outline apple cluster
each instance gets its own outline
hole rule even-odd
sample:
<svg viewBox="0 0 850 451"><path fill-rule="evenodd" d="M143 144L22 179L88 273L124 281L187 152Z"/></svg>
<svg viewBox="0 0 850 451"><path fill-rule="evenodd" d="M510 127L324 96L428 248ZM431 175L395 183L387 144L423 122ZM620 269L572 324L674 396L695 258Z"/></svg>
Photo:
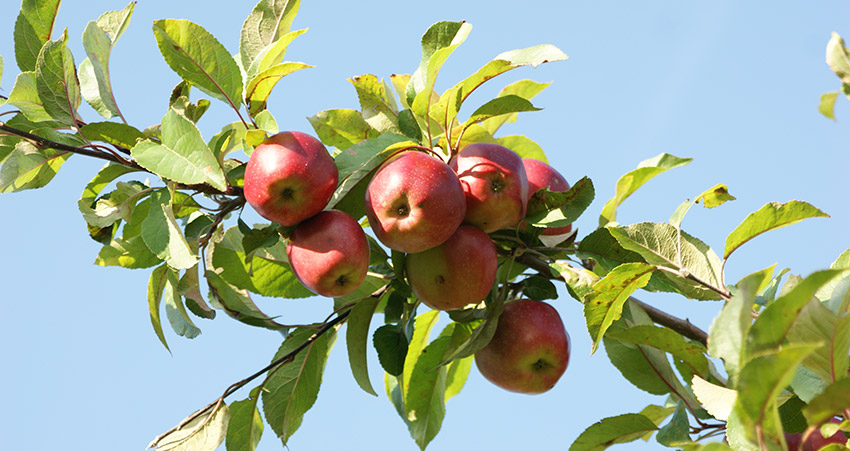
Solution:
<svg viewBox="0 0 850 451"><path fill-rule="evenodd" d="M483 301L495 286L498 264L497 247L487 234L504 229L523 227L528 202L537 190L547 187L554 192L570 189L566 179L549 165L539 160L524 159L508 148L493 143L474 143L466 146L447 162L436 156L414 148L393 155L379 167L368 184L364 200L366 216L375 237L388 248L406 254L404 271L411 289L418 299L430 308L447 311ZM369 266L368 240L356 219L341 211L325 209L338 183L338 171L327 149L314 137L300 132L282 132L267 139L252 152L245 173L244 198L260 215L283 226L295 226L285 246L291 267L298 280L310 290L322 296L337 297L353 292L364 280ZM508 301L491 343L475 355L478 368L487 379L506 390L538 394L552 388L565 370L569 359L569 337L556 310L546 303L530 300ZM569 234L570 226L544 230L547 235Z"/></svg>

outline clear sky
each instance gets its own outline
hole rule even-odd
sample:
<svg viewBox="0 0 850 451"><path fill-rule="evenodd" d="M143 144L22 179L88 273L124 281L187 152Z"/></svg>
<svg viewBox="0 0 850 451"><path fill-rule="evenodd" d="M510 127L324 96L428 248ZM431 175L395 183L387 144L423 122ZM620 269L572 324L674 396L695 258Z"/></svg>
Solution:
<svg viewBox="0 0 850 451"><path fill-rule="evenodd" d="M429 25L439 20L466 20L474 26L471 35L444 67L436 86L442 91L504 51L544 43L555 44L571 57L566 61L517 70L496 79L470 99L470 108L489 99L505 84L523 78L555 82L533 102L544 110L523 115L503 133L526 135L541 144L551 162L572 182L587 174L596 185L597 199L577 224L580 237L595 229L599 209L613 195L616 179L641 161L663 152L695 159L690 165L659 176L625 203L618 215L619 222L666 221L679 203L721 182L739 199L711 211L696 207L685 220L684 229L720 249L727 235L746 215L770 201L807 200L831 215L831 219L815 219L760 237L737 252L727 267L729 282L776 263L801 275L829 265L850 243L850 210L847 203L847 172L850 167L850 102L840 97L834 122L816 112L820 94L838 89L839 83L824 62L824 49L833 30L850 38L850 4L842 1L796 2L592 2L527 0L520 2L436 0L414 3L381 1L323 2L304 0L293 27L311 29L291 46L287 59L316 65L281 81L268 104L282 129L313 132L305 118L327 108L356 108L358 99L346 78L368 73L382 77L414 71L420 59L419 38ZM102 163L74 156L46 189L0 196L0 276L2 308L0 315L0 386L4 386L0 430L3 449L143 449L152 438L218 396L227 386L266 365L281 342L279 334L242 325L222 315L212 321L196 320L204 334L190 341L166 331L173 356L160 345L149 323L145 294L149 271L97 267L92 264L100 246L86 237L85 224L75 205L83 187ZM592 356L580 305L563 292L556 304L573 339L573 355L567 373L551 392L536 396L511 395L487 383L474 368L462 393L448 403L443 429L428 449L563 450L593 421L665 401L628 385L600 350ZM130 122L144 127L161 121L171 88L179 81L158 53L151 28L153 19L186 18L206 27L233 53L237 52L239 30L254 1L227 2L142 0L113 54L111 66L117 101ZM417 448L388 400L361 392L350 373L343 340L339 340L331 355L319 399L289 443L289 450L413 450ZM80 36L87 22L127 4L110 0L66 0L61 7L57 33L67 26L76 62L84 58ZM322 319L332 310L328 299L293 300L264 299L260 306L294 324ZM641 293L638 297L706 328L721 305ZM13 53L14 0L9 0L0 19L0 52L5 62L0 92L7 96L18 72ZM234 119L232 112L215 100L212 109L198 124L207 139ZM370 361L373 386L382 387L380 367L373 354ZM259 449L281 449L268 428ZM653 442L624 445L619 449L654 449L661 446ZM94 121L97 115L86 107L84 117Z"/></svg>

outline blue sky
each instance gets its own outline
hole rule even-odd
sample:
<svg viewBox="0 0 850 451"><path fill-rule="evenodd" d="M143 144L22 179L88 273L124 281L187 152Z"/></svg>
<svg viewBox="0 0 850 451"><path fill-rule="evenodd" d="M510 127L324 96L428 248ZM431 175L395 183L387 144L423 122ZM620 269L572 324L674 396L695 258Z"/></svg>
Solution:
<svg viewBox="0 0 850 451"><path fill-rule="evenodd" d="M616 179L643 160L664 152L695 159L690 165L661 175L627 201L619 211L619 222L666 221L679 203L720 182L739 199L713 210L694 208L685 220L684 229L720 249L727 234L748 214L770 201L806 200L830 214L830 219L815 219L758 238L739 250L727 266L728 282L776 263L801 275L826 266L850 245L850 211L846 200L850 134L850 101L839 99L835 123L816 112L819 96L840 86L824 62L824 48L833 30L850 37L850 3L834 1L812 2L709 2L552 2L527 0L520 3L435 0L417 5L377 0L333 3L304 0L293 28L311 28L291 46L287 58L317 66L283 79L268 105L283 129L313 132L305 118L327 108L356 108L358 99L346 78L371 72L381 77L413 71L420 60L419 37L432 22L464 19L473 25L472 33L441 71L438 90L449 87L503 51L544 43L555 44L571 57L566 61L516 70L493 81L469 100L482 104L509 82L525 78L555 82L533 102L544 110L524 115L503 133L528 135L542 146L551 161L572 183L587 174L596 184L597 199L577 224L580 237L594 229L601 206L613 195ZM227 386L266 364L281 342L278 334L246 327L221 315L213 321L197 320L204 334L191 341L168 334L173 356L160 347L149 323L145 294L148 272L93 266L99 245L86 237L84 222L75 205L82 188L102 164L77 156L66 163L56 180L44 189L0 196L0 278L3 306L0 325L4 411L0 415L0 434L7 449L139 449L185 416L216 398ZM630 386L609 363L602 349L592 356L580 306L563 292L557 306L571 335L574 351L567 373L552 391L535 397L507 393L486 382L474 369L463 392L448 403L443 429L428 449L565 449L590 423L664 401ZM230 2L226 10L211 2L144 0L137 5L130 27L118 43L110 63L117 100L129 121L143 127L160 121L176 78L157 51L150 24L157 18L187 18L207 28L232 52L237 52L239 30L254 2ZM350 374L343 340L333 350L318 401L288 445L291 450L337 449L410 450L417 449L389 402L360 391ZM65 0L57 24L68 29L77 63L84 58L80 37L86 23L106 11L124 8L124 2ZM261 306L295 324L324 318L332 308L328 299L264 300ZM720 305L642 293L638 297L707 328ZM0 92L7 95L18 72L12 51L12 3L0 20L0 52L5 62ZM235 117L222 103L216 102L199 124L206 139ZM373 386L381 386L380 367L374 355L370 361ZM269 429L259 449L281 449ZM654 449L660 446L653 442L620 446L624 449Z"/></svg>

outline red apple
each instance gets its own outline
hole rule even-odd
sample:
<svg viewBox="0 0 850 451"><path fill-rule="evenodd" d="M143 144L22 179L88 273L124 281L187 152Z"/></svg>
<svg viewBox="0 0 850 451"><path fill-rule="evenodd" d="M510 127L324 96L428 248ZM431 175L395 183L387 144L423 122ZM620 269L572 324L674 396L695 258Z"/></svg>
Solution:
<svg viewBox="0 0 850 451"><path fill-rule="evenodd" d="M465 209L464 194L457 176L443 161L419 151L411 151L403 153L387 162L378 170L368 185L365 197L366 215L377 239L390 248L401 252L414 253L423 251L439 245L449 239L463 220Z"/></svg>
<svg viewBox="0 0 850 451"><path fill-rule="evenodd" d="M522 161L518 154L507 148L496 144L486 143L474 143L465 147L448 163L457 173L465 192L467 208L464 222L477 226L487 233L504 228L515 227L525 215L528 196L528 183Z"/></svg>
<svg viewBox="0 0 850 451"><path fill-rule="evenodd" d="M558 171L548 164L540 160L529 158L522 159L525 169L529 187L527 199L530 200L538 190L548 187L551 192L562 192L567 191L570 187L567 181ZM571 224L561 227L547 228L540 234L550 236L568 234L572 229Z"/></svg>
<svg viewBox="0 0 850 451"><path fill-rule="evenodd" d="M800 449L800 445L803 434L797 433L785 433L785 438L789 451L796 451L801 449L802 451L816 451L830 444L846 444L848 439L840 430L829 437L824 437L821 433L818 427L803 445ZM839 424L842 422L839 418L834 418L829 421L835 424Z"/></svg>
<svg viewBox="0 0 850 451"><path fill-rule="evenodd" d="M365 279L369 263L370 250L366 235L357 221L346 213L335 210L326 210L298 224L287 242L286 251L292 270L300 282L311 291L322 296L333 297L343 296L357 289Z"/></svg>
<svg viewBox="0 0 850 451"><path fill-rule="evenodd" d="M325 208L335 189L338 181L338 171L333 159L325 147L318 139L303 133L291 131L279 133L270 137L255 148L248 162L245 172L244 193L246 200L261 216L284 226L292 226L316 214Z"/></svg>
<svg viewBox="0 0 850 451"><path fill-rule="evenodd" d="M449 310L458 309L470 303L482 301L489 293L495 280L498 262L495 246L486 233L471 225L461 225L445 243L422 252L409 254L405 263L408 280L413 291L420 300L431 308L439 310Z"/></svg>
<svg viewBox="0 0 850 451"><path fill-rule="evenodd" d="M520 393L535 394L546 392L554 386L567 368L570 355L570 340L558 312L548 303L526 299L506 303L491 342L475 354L475 362L482 375L491 382L506 390Z"/></svg>

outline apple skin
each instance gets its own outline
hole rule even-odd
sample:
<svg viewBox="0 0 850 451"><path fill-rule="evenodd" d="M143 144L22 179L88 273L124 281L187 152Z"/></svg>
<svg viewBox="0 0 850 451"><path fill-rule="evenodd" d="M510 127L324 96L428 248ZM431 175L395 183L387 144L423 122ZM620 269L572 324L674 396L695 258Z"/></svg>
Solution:
<svg viewBox="0 0 850 451"><path fill-rule="evenodd" d="M357 221L346 213L335 210L326 210L298 224L287 241L286 250L290 265L298 280L307 288L317 294L328 297L338 297L350 293L359 287L365 279L369 264L370 250L366 235Z"/></svg>
<svg viewBox="0 0 850 451"><path fill-rule="evenodd" d="M381 166L368 185L365 196L366 215L377 239L393 250L409 253L417 253L439 245L449 239L463 220L466 206L463 190L456 174L443 161L419 151L409 151L392 158Z"/></svg>
<svg viewBox="0 0 850 451"><path fill-rule="evenodd" d="M495 281L498 264L498 259L495 246L486 233L472 225L461 225L445 243L422 252L409 254L405 261L408 281L413 291L420 300L433 309L442 310L459 309L470 303L482 301L489 293Z"/></svg>
<svg viewBox="0 0 850 451"><path fill-rule="evenodd" d="M494 335L490 343L475 354L475 362L482 375L491 382L508 391L529 394L538 394L550 390L562 376L568 365L570 354L570 341L569 336L557 311L547 303L526 299L506 303Z"/></svg>
<svg viewBox="0 0 850 451"><path fill-rule="evenodd" d="M247 202L263 217L284 226L292 226L316 214L325 208L337 185L338 179L338 171L333 159L323 144L317 139L305 133L290 131L279 133L268 138L255 148L247 164L245 172L244 194Z"/></svg>
<svg viewBox="0 0 850 451"><path fill-rule="evenodd" d="M525 169L529 187L527 199L530 200L538 190L548 187L551 192L562 192L567 191L570 187L565 178L558 171L548 164L540 160L529 158L522 159ZM552 236L567 234L572 231L572 224L565 225L567 226L552 228L546 228L540 235Z"/></svg>
<svg viewBox="0 0 850 451"><path fill-rule="evenodd" d="M518 154L507 148L497 144L487 143L473 143L463 148L449 163L460 179L466 198L467 209L464 222L478 227L487 233L517 226L525 215L528 196L528 183L522 161Z"/></svg>

